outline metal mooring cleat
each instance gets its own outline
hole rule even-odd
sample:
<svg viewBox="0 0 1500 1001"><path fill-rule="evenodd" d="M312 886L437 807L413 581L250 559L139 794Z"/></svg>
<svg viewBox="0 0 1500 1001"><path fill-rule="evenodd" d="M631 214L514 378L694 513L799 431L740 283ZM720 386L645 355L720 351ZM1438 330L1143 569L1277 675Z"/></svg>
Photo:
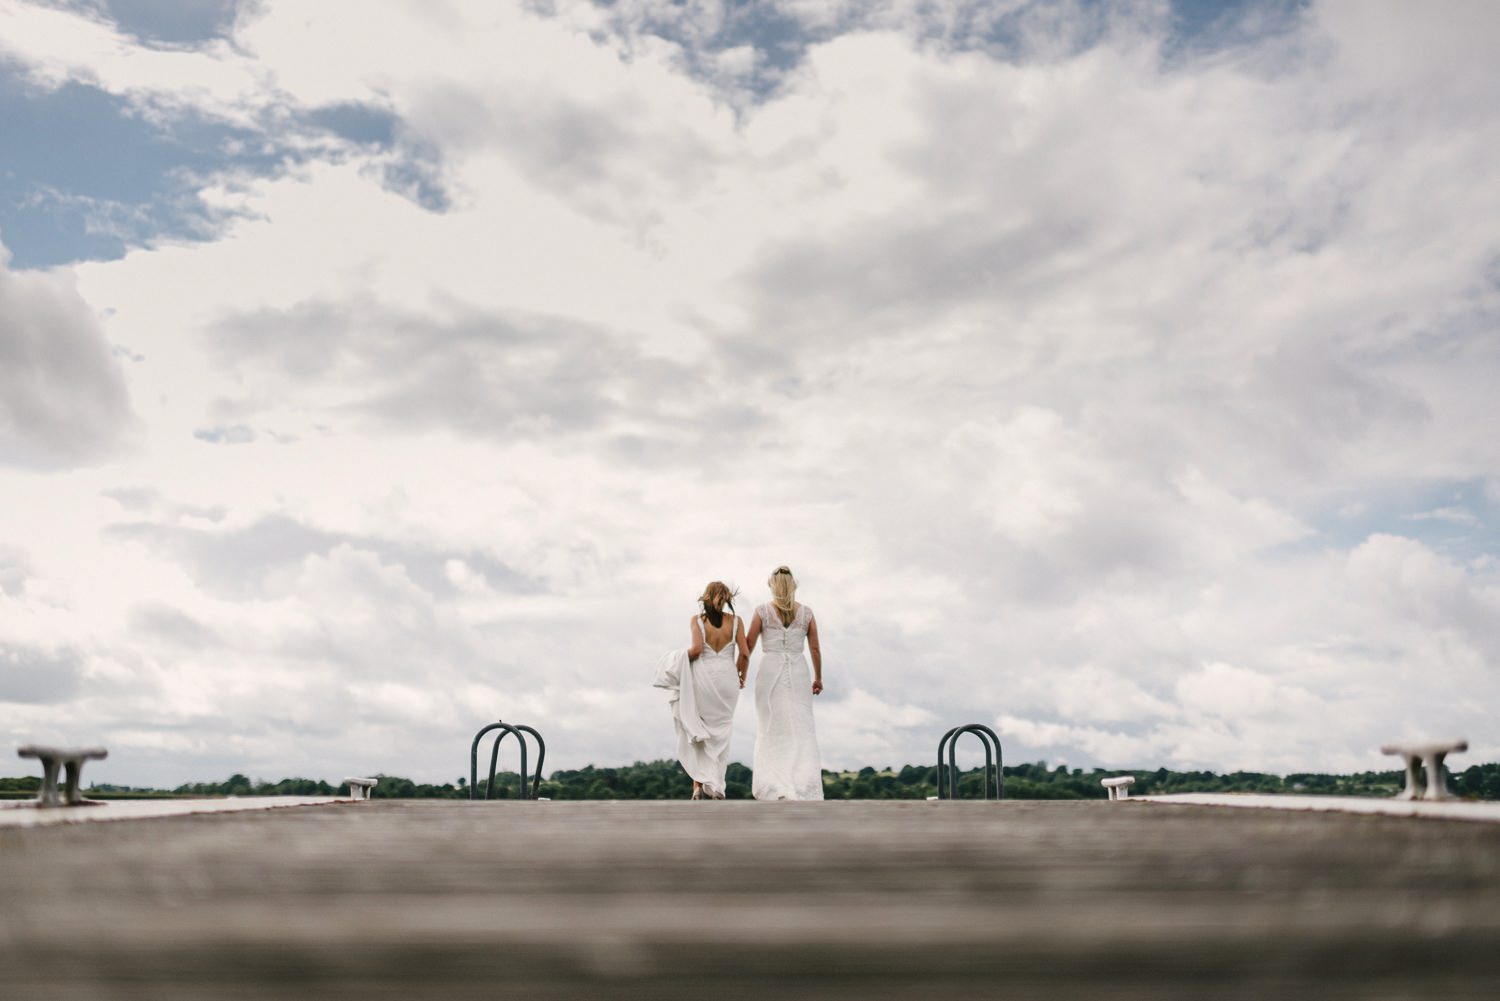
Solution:
<svg viewBox="0 0 1500 1001"><path fill-rule="evenodd" d="M33 758L41 761L43 769L42 785L36 803L38 807L100 805L98 801L85 799L81 793L81 772L84 761L95 759L104 759L109 755L105 748L59 748L34 745L20 747L18 753L21 758ZM57 783L59 770L65 770L66 782L64 793L60 798Z"/></svg>
<svg viewBox="0 0 1500 1001"><path fill-rule="evenodd" d="M1101 780L1101 785L1107 788L1109 800L1124 800L1129 799L1129 787L1134 784L1136 780L1134 776L1121 776Z"/></svg>
<svg viewBox="0 0 1500 1001"><path fill-rule="evenodd" d="M1442 770L1444 758L1450 753L1468 751L1467 740L1432 741L1417 743L1388 744L1381 747L1382 754L1398 755L1404 758L1406 765L1406 785L1402 792L1393 797L1401 800L1447 800L1453 798L1446 786ZM1424 791L1419 784L1418 769L1423 766L1426 770L1426 787Z"/></svg>
<svg viewBox="0 0 1500 1001"><path fill-rule="evenodd" d="M347 777L342 781L349 786L350 798L354 800L369 800L372 790L378 783L378 778Z"/></svg>

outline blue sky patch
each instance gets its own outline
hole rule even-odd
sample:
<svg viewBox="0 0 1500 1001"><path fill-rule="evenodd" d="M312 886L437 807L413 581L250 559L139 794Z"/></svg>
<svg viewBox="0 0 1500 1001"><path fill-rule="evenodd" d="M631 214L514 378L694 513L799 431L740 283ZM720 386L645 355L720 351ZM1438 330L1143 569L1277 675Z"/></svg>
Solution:
<svg viewBox="0 0 1500 1001"><path fill-rule="evenodd" d="M1465 563L1482 556L1500 556L1500 505L1481 479L1431 480L1386 484L1379 489L1336 497L1311 523L1318 533L1306 545L1347 550L1358 546L1374 534L1389 534L1414 539L1456 562Z"/></svg>
<svg viewBox="0 0 1500 1001"><path fill-rule="evenodd" d="M0 240L11 252L14 269L43 268L88 260L115 260L133 246L146 245L157 239L210 239L221 230L224 220L196 198L205 178L230 169L269 176L321 152L287 142L292 134L322 134L358 147L395 149L398 117L376 105L336 104L293 116L282 134L270 135L195 114L181 114L166 122L144 119L128 99L85 84L69 83L51 92L32 85L13 67L0 64L0 179ZM434 212L448 208L434 151L414 148L385 171L386 185Z"/></svg>
<svg viewBox="0 0 1500 1001"><path fill-rule="evenodd" d="M263 139L253 133L201 118L180 118L168 129L137 116L126 99L73 82L53 91L36 90L14 73L0 69L0 135L10 139L0 144L0 238L13 253L13 268L40 268L88 259L112 259L123 255L127 248L161 236L189 238L213 235L215 222L195 196L198 176L235 165L271 172L282 157L262 151Z"/></svg>
<svg viewBox="0 0 1500 1001"><path fill-rule="evenodd" d="M1254 43L1268 37L1289 33L1297 27L1302 16L1310 4L1310 0L1173 0L1171 7L1171 28L1162 52L1169 62Z"/></svg>
<svg viewBox="0 0 1500 1001"><path fill-rule="evenodd" d="M399 119L390 111L370 105L353 103L346 103L317 108L307 114L306 120L311 126L328 131L352 143L388 147L393 144Z"/></svg>
<svg viewBox="0 0 1500 1001"><path fill-rule="evenodd" d="M245 4L245 0L96 0L83 6L96 11L116 23L120 30L147 42L178 45L198 43L227 35L237 13Z"/></svg>
<svg viewBox="0 0 1500 1001"><path fill-rule="evenodd" d="M720 29L710 37L696 38L678 7L663 8L667 13L655 16L645 11L641 30L681 45L690 65L699 74L713 76L710 58L726 50L750 44L758 53L758 67L746 85L759 98L770 97L786 74L801 63L808 49L847 32L871 26L870 11L857 6L846 11L836 24L811 27L782 12L776 5L752 0L731 0ZM1294 31L1311 0L1172 0L1161 49L1164 60L1174 63ZM944 42L960 48L981 48L998 59L1017 60L1027 59L1027 27L1052 5L1052 0L1034 0L998 15L980 3L956 12L952 22L931 21L934 36L940 24ZM1141 9L1107 0L1082 0L1067 20L1066 37L1058 39L1067 53L1083 52L1104 40L1114 19L1141 14ZM594 0L603 9L616 7L615 0Z"/></svg>

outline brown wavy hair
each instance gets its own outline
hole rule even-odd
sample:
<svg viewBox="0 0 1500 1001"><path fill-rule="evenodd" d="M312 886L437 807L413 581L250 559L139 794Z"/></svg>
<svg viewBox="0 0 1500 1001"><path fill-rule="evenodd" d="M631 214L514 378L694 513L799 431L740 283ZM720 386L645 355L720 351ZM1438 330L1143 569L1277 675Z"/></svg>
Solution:
<svg viewBox="0 0 1500 1001"><path fill-rule="evenodd" d="M708 584L699 600L704 614L716 629L722 625L724 612L726 608L733 612L732 600L738 593L721 581L713 581Z"/></svg>

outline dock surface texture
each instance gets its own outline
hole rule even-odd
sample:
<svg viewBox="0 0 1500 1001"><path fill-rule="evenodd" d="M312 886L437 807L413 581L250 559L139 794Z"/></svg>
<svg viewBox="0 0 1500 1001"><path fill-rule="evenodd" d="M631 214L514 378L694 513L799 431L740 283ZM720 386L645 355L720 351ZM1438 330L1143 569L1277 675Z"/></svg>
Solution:
<svg viewBox="0 0 1500 1001"><path fill-rule="evenodd" d="M39 808L31 801L0 803L0 827L26 827L148 819L203 813L223 813L277 809L289 807L340 803L339 797L313 797L268 796L243 798L114 800L96 804L92 807L62 808Z"/></svg>
<svg viewBox="0 0 1500 1001"><path fill-rule="evenodd" d="M0 830L0 993L7 1001L422 998L883 999L887 998L1376 999L1492 998L1500 994L1500 825L1436 819L1100 802L441 802L402 800Z"/></svg>

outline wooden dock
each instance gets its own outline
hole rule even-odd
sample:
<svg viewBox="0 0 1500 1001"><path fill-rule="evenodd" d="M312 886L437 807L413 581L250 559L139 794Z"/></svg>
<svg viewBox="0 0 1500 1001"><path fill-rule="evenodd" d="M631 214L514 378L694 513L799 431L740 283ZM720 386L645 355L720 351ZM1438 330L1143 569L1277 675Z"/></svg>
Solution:
<svg viewBox="0 0 1500 1001"><path fill-rule="evenodd" d="M417 998L884 999L888 998L1377 999L1492 998L1500 994L1500 825L1441 820L1098 802L575 803L374 801L241 813L0 830L0 993L7 1001Z"/></svg>

